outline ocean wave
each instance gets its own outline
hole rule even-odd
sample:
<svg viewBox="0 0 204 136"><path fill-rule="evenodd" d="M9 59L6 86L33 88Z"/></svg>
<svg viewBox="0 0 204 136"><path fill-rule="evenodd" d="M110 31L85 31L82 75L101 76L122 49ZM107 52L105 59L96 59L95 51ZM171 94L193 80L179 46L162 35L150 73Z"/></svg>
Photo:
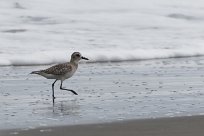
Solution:
<svg viewBox="0 0 204 136"><path fill-rule="evenodd" d="M85 50L80 51L84 56L89 58L88 64L89 63L114 62L133 61L137 61L157 59L179 58L184 57L189 57L204 56L204 50L200 49L148 49L135 49L131 50L119 49L109 49L107 50L95 50L91 51ZM40 65L45 65L61 63L66 62L70 60L71 51L67 52L65 51L45 51L41 52L37 52L32 54L18 54L6 55L0 54L0 66L21 66Z"/></svg>
<svg viewBox="0 0 204 136"><path fill-rule="evenodd" d="M1 22L0 34L1 34L0 66L17 66L44 65L68 62L73 51L79 51L91 60L87 63L111 62L132 61L155 59L160 59L201 56L204 55L203 36L203 22L204 18L202 9L203 1L199 0L195 6L194 1L190 0L183 3L176 1L161 0L157 1L153 1L145 0L141 1L129 0L122 1L110 0L97 1L91 0L86 1L82 0L76 2L76 0L64 0L60 2L56 0L48 1L36 0L16 2L16 1L1 0L0 8Z"/></svg>
<svg viewBox="0 0 204 136"><path fill-rule="evenodd" d="M194 20L202 20L204 19L199 17L188 15L177 13L173 13L166 16L168 17L178 19L191 20L189 21Z"/></svg>

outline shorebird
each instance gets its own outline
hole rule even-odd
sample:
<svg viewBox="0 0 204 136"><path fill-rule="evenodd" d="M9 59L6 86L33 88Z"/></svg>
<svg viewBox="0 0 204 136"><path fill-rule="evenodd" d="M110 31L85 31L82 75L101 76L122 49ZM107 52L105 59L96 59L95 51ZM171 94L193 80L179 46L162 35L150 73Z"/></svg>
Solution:
<svg viewBox="0 0 204 136"><path fill-rule="evenodd" d="M53 66L44 70L34 71L30 73L33 74L37 74L42 76L48 79L55 79L55 80L52 85L52 99L54 104L55 95L54 94L54 86L56 82L56 81L61 80L60 89L63 90L69 91L76 95L78 95L74 90L68 89L63 88L62 85L63 81L73 76L73 75L76 71L78 67L78 64L81 59L88 60L90 60L87 58L82 56L81 53L77 52L75 52L71 55L71 59L70 62L60 64L56 65Z"/></svg>

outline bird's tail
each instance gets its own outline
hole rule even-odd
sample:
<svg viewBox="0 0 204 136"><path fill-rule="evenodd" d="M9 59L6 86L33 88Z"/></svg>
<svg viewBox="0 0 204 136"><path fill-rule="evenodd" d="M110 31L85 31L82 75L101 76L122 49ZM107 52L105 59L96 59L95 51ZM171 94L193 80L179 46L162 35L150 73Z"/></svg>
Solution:
<svg viewBox="0 0 204 136"><path fill-rule="evenodd" d="M39 71L33 71L29 74L39 74L41 72Z"/></svg>

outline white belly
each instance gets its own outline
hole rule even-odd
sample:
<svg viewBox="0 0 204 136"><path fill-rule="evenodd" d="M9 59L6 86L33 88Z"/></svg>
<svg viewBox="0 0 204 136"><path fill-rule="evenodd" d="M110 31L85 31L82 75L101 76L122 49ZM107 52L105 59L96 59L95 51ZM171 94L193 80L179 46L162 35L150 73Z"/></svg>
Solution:
<svg viewBox="0 0 204 136"><path fill-rule="evenodd" d="M72 72L66 73L66 74L62 76L60 80L64 81L64 80L69 78L72 77L75 72L76 71L70 71Z"/></svg>

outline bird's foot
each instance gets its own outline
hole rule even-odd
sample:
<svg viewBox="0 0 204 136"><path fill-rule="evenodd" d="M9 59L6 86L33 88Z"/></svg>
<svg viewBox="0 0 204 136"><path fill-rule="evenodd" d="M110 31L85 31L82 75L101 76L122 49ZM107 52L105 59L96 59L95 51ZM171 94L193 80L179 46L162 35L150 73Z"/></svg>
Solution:
<svg viewBox="0 0 204 136"><path fill-rule="evenodd" d="M61 90L64 90L69 91L76 95L78 95L74 90L68 89L67 89L60 87Z"/></svg>
<svg viewBox="0 0 204 136"><path fill-rule="evenodd" d="M70 90L73 94L78 95L74 90Z"/></svg>

